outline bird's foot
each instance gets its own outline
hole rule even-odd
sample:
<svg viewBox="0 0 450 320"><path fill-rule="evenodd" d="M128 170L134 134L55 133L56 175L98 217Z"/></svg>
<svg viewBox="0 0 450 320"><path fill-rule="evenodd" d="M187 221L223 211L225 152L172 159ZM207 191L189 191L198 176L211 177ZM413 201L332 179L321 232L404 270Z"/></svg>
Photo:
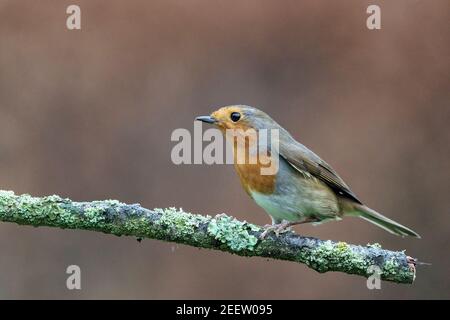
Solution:
<svg viewBox="0 0 450 320"><path fill-rule="evenodd" d="M274 232L277 237L282 233L289 231L289 226L290 228L291 224L292 223L285 221L278 224L268 225L263 226L264 230L261 234L260 237L261 240L266 238L267 236L270 232Z"/></svg>

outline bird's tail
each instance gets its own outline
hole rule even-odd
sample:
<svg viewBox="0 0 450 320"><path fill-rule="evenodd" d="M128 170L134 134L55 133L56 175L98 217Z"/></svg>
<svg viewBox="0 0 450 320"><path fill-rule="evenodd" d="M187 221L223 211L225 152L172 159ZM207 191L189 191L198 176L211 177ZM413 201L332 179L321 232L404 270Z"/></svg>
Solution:
<svg viewBox="0 0 450 320"><path fill-rule="evenodd" d="M364 219L380 227L393 234L404 236L410 236L412 237L421 238L419 234L412 230L386 217L364 205L352 203L350 208L345 211L345 215L350 216L356 216Z"/></svg>

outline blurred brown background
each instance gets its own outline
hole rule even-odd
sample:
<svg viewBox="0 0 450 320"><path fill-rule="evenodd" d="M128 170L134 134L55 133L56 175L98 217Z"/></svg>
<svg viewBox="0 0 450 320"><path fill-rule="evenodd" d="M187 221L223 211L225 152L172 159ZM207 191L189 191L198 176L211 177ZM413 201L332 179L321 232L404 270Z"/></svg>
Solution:
<svg viewBox="0 0 450 320"><path fill-rule="evenodd" d="M0 223L0 298L386 298L450 298L449 255L449 194L450 46L449 39L450 1L213 1L44 1L0 0L0 188L35 195L57 194L77 200L113 199L155 207L177 206L189 211L206 214L227 213L262 225L269 222L267 215L243 192L231 166L175 165L170 161L171 133L175 128L193 128L193 118L223 105L239 103L261 107L299 139L333 165L366 204L421 233L423 240L397 238L362 220L350 218L316 227L306 225L295 229L307 235L362 244L378 242L387 248L406 251L434 265L420 267L414 286L382 283L382 290L367 290L364 278L338 273L320 274L294 263L243 257L156 241L121 238L92 232L37 228ZM82 271L82 291L68 291L65 286L67 265L78 264ZM82 11L82 31L66 30L66 7L70 4L79 4ZM382 9L382 30L370 32L366 27L366 7L377 3Z"/></svg>

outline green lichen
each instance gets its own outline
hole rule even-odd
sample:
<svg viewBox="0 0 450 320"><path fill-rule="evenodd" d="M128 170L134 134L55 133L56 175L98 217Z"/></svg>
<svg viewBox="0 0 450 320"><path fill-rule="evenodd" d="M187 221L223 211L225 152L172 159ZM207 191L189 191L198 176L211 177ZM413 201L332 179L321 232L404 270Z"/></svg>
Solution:
<svg viewBox="0 0 450 320"><path fill-rule="evenodd" d="M343 252L347 250L348 250L349 247L347 243L343 242L338 242L336 245L336 249L341 252Z"/></svg>
<svg viewBox="0 0 450 320"><path fill-rule="evenodd" d="M84 211L84 215L87 219L87 222L93 224L97 224L106 222L106 215L108 211L112 213L118 212L121 206L126 205L116 200L112 200L108 200L100 201L94 201L90 203L88 207Z"/></svg>
<svg viewBox="0 0 450 320"><path fill-rule="evenodd" d="M56 195L44 197L35 197L25 194L18 196L10 191L0 191L0 213L2 220L38 226L40 225L55 226L62 228L78 228L93 229L105 227L105 214L107 210L113 210L122 204L116 200L95 201L90 203L84 210L81 209L82 205L73 202L68 199L64 199Z"/></svg>
<svg viewBox="0 0 450 320"><path fill-rule="evenodd" d="M231 217L223 215L212 218L208 226L208 233L225 245L234 251L248 250L252 251L257 243L258 242L258 238L248 232L251 231L258 231L260 228L246 222L242 222Z"/></svg>
<svg viewBox="0 0 450 320"><path fill-rule="evenodd" d="M2 213L6 213L7 209L8 208L12 205L13 201L13 199L16 197L14 193L15 192L9 191L0 190L0 212Z"/></svg>
<svg viewBox="0 0 450 320"><path fill-rule="evenodd" d="M181 209L177 209L173 207L167 209L155 208L153 211L161 215L159 219L154 223L157 225L165 228L169 228L173 233L173 237L185 237L194 234L200 225L207 222L207 217L196 215L186 212Z"/></svg>
<svg viewBox="0 0 450 320"><path fill-rule="evenodd" d="M399 270L399 265L397 261L396 262L394 258L391 258L391 259L385 262L382 269L382 274L384 277L388 277L396 275Z"/></svg>
<svg viewBox="0 0 450 320"><path fill-rule="evenodd" d="M106 219L105 218L102 214L104 213L105 208L95 205L97 206L88 207L84 212L85 217L88 219L89 223L97 223L102 222Z"/></svg>
<svg viewBox="0 0 450 320"><path fill-rule="evenodd" d="M375 243L371 244L369 243L368 242L367 247L375 249L381 249L382 247L379 243Z"/></svg>
<svg viewBox="0 0 450 320"><path fill-rule="evenodd" d="M45 222L49 225L59 219L57 217L65 211L61 208L60 203L67 201L55 195L40 198L32 197L27 194L16 196L12 191L0 191L0 213L7 221L12 220L18 223L24 223L37 226Z"/></svg>
<svg viewBox="0 0 450 320"><path fill-rule="evenodd" d="M326 272L330 270L340 270L348 272L359 269L367 268L367 263L361 255L353 251L351 247L344 242L335 243L329 240L324 242L317 247L307 252L303 252L301 257L307 264L315 269L319 272Z"/></svg>

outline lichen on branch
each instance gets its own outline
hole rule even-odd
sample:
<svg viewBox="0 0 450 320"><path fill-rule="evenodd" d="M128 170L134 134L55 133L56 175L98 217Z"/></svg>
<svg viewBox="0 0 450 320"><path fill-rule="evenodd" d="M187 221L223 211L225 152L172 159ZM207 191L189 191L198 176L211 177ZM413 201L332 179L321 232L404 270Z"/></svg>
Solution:
<svg viewBox="0 0 450 320"><path fill-rule="evenodd" d="M319 272L338 271L368 277L373 274L373 266L379 267L381 279L401 283L413 283L415 276L415 268L411 259L403 252L384 250L377 244L363 246L351 245L344 242L325 241L309 237L303 237L290 232L276 236L271 234L263 240L259 240L263 229L259 226L222 214L214 217L188 213L174 208L149 210L137 204L125 204L115 200L109 200L86 202L77 202L54 195L43 197L33 197L29 195L16 195L11 191L0 191L0 221L11 222L24 225L57 227L67 229L91 230L121 236L133 236L139 238L147 238L180 243L197 247L224 251L243 256L257 256L292 261L302 263Z"/></svg>

